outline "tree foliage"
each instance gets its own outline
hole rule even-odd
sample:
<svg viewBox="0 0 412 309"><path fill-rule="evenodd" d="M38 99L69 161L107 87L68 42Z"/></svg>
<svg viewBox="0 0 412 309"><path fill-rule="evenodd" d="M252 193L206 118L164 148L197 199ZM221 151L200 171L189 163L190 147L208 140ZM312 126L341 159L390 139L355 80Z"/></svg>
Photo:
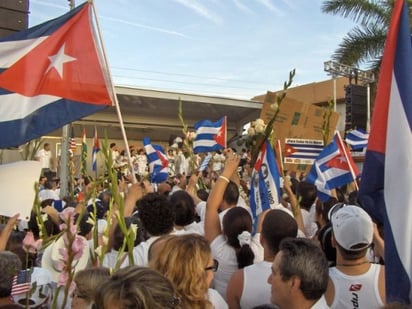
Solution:
<svg viewBox="0 0 412 309"><path fill-rule="evenodd" d="M339 15L345 18L349 18L358 24L346 34L339 46L332 55L332 59L340 63L357 67L364 65L378 74L387 33L395 0L325 0L322 5L322 12L334 15ZM412 0L407 0L409 8L410 20L412 20Z"/></svg>

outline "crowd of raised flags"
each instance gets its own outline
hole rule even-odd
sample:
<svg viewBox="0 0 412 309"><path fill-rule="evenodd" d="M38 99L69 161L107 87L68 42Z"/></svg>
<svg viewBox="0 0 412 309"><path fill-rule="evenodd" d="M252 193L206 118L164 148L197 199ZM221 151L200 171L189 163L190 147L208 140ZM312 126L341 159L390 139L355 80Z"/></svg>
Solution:
<svg viewBox="0 0 412 309"><path fill-rule="evenodd" d="M412 175L410 160L412 111L412 88L409 84L412 79L412 50L406 1L397 1L385 48L370 134L361 130L353 130L345 133L344 141L337 132L330 143L324 146L312 142L309 147L299 141L286 141L284 151L276 144L277 156L268 140L263 144L253 169L250 182L250 203L254 217L280 200L280 179L283 172L280 154L284 153L286 159L312 160L313 164L306 180L316 185L320 198L324 200L331 196L331 191L340 186L357 181L360 174L349 149L358 151L366 149L366 157L360 184L360 199L364 208L376 219L385 224L385 262L387 266L387 280L386 287L388 300L397 299L411 299L412 244L408 227L412 215L412 195L411 191ZM0 132L8 132L0 136L0 148L14 147L46 134L66 124L96 112L114 103L110 88L110 79L104 76L105 68L101 66L101 55L91 25L91 4L86 2L61 17L21 32L0 41L0 83L1 113ZM217 121L203 120L194 124L196 136L193 142L193 152L197 154L217 151L226 148L226 116ZM148 159L151 182L160 183L167 179L168 160L162 147L151 143L150 138L144 138L143 143ZM93 139L92 162L93 171L97 169L97 154L100 148L96 127ZM87 149L86 132L82 132L82 162L86 171ZM200 166L201 170L206 168L212 158L209 154ZM76 144L73 136L69 145L73 150ZM16 102L22 103L16 109ZM50 58L55 59L50 66Z"/></svg>

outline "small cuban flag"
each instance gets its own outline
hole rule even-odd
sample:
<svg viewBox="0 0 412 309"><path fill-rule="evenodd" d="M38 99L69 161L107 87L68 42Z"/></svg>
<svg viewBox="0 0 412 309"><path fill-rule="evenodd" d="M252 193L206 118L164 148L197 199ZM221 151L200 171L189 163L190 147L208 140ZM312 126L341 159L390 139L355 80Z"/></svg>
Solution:
<svg viewBox="0 0 412 309"><path fill-rule="evenodd" d="M207 152L211 152L226 148L226 117L222 117L221 119L214 123L208 120L199 121L193 125L196 131L196 137L193 144L193 152L196 153Z"/></svg>
<svg viewBox="0 0 412 309"><path fill-rule="evenodd" d="M150 178L152 183L160 183L166 181L168 178L168 160L163 149L160 145L151 144L150 138L145 137L143 140L144 147L148 158L149 166Z"/></svg>

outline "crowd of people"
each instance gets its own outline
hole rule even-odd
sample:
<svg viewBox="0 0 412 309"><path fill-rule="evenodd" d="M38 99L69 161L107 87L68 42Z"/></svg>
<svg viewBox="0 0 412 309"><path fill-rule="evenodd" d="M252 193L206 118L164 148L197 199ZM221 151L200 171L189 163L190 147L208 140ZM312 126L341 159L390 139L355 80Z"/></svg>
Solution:
<svg viewBox="0 0 412 309"><path fill-rule="evenodd" d="M385 288L384 243L380 229L358 203L355 192L338 188L328 202L318 200L316 187L292 173L284 176L281 203L261 212L257 218L253 218L249 205L249 191L247 177L248 154L237 154L232 148L213 154L217 158L202 172L177 171L176 157L170 161L174 164L171 176L166 182L154 186L144 179L125 186L122 179L117 183L119 190L110 191L104 184L96 184L90 177L86 177L79 188L88 197L93 190L90 200L66 200L64 204L57 204L56 183L43 177L39 186L41 200L42 220L35 212L24 228L18 228L18 215L10 218L2 227L0 239L0 308L218 308L317 308L411 308L403 304L386 304ZM71 273L63 277L65 269L61 264L72 257L73 282L69 285ZM112 143L113 162L117 164L122 155ZM40 242L45 233L50 236L48 245ZM135 170L137 175L144 173L139 162ZM29 290L21 288L27 280L30 286ZM103 244L105 248L104 253L95 250ZM137 159L141 150L131 152ZM70 232L61 236L62 227ZM72 238L70 250L65 249Z"/></svg>

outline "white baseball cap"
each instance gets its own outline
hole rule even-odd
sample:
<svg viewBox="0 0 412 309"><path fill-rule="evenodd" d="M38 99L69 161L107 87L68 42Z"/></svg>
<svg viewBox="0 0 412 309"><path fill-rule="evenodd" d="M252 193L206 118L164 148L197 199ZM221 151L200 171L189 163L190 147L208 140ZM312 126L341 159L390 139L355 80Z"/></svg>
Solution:
<svg viewBox="0 0 412 309"><path fill-rule="evenodd" d="M373 240L373 223L371 217L363 209L358 206L350 205L344 205L338 209L331 209L331 220L334 236L338 244L343 248L350 251L359 251L369 247Z"/></svg>

